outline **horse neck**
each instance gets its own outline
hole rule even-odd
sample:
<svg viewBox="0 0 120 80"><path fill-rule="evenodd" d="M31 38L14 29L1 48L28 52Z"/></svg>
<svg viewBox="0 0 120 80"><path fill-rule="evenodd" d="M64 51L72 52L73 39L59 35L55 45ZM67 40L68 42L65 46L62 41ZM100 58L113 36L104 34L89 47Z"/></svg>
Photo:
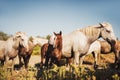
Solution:
<svg viewBox="0 0 120 80"><path fill-rule="evenodd" d="M7 42L9 46L10 47L16 49L18 49L19 45L19 40L14 40L14 38L12 37L8 39Z"/></svg>
<svg viewBox="0 0 120 80"><path fill-rule="evenodd" d="M33 49L35 45L32 43L34 42L28 41L28 45L29 49Z"/></svg>
<svg viewBox="0 0 120 80"><path fill-rule="evenodd" d="M89 39L89 43L91 43L95 41L99 38L100 38L100 28L93 27L92 32L90 34L86 34L85 32L85 34L88 38Z"/></svg>
<svg viewBox="0 0 120 80"><path fill-rule="evenodd" d="M62 51L62 38L59 42L58 47L57 47L59 51Z"/></svg>

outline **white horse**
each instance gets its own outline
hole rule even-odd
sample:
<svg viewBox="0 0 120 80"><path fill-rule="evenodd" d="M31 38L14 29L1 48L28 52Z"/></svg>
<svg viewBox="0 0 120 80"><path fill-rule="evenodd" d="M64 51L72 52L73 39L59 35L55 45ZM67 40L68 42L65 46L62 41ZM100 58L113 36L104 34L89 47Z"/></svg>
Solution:
<svg viewBox="0 0 120 80"><path fill-rule="evenodd" d="M73 56L74 64L78 65L78 64L82 64L83 60L83 56L86 55L89 49L91 44L99 38L102 37L102 38L110 43L115 43L116 39L116 38L113 31L112 26L108 23L101 23L98 25L91 26L77 30L74 31L68 34L63 36L63 43L62 52L62 56L67 57L71 57L73 53ZM55 41L55 36L51 36L49 43L54 45L56 44L54 44L56 40ZM80 63L79 62L80 59Z"/></svg>
<svg viewBox="0 0 120 80"><path fill-rule="evenodd" d="M32 37L32 40L34 45L39 44L41 46L42 46L46 43L48 43L48 40L44 38L36 37Z"/></svg>
<svg viewBox="0 0 120 80"><path fill-rule="evenodd" d="M26 51L28 51L28 39L27 35L22 32L17 32L14 36L10 37L7 41L0 41L0 60L3 65L5 61L6 64L8 61L8 60L12 59L12 68L13 70L14 63L14 59L18 54L19 45L20 46L22 46L26 48Z"/></svg>

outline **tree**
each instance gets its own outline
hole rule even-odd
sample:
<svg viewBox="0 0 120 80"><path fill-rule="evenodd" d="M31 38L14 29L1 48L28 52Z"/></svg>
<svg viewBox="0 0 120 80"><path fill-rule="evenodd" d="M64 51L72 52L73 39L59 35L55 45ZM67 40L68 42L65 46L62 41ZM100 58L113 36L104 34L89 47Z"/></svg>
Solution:
<svg viewBox="0 0 120 80"><path fill-rule="evenodd" d="M45 37L49 40L51 36L52 35L48 35Z"/></svg>
<svg viewBox="0 0 120 80"><path fill-rule="evenodd" d="M0 31L0 40L7 40L9 38L8 34L4 33L5 32Z"/></svg>

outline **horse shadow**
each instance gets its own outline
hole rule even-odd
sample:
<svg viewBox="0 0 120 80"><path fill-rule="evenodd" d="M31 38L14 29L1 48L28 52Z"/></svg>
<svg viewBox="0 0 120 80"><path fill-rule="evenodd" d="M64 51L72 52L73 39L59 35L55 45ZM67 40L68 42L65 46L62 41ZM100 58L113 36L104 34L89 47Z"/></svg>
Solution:
<svg viewBox="0 0 120 80"><path fill-rule="evenodd" d="M24 64L19 65L21 64L14 64L14 70L20 70L21 68Z"/></svg>
<svg viewBox="0 0 120 80"><path fill-rule="evenodd" d="M35 66L36 69L37 67L36 77L35 75L36 79L37 80L39 80L40 77L42 77L44 69L42 68L41 67L41 63L36 63Z"/></svg>
<svg viewBox="0 0 120 80"><path fill-rule="evenodd" d="M89 65L93 65L93 63L88 61L83 61L83 64Z"/></svg>
<svg viewBox="0 0 120 80"><path fill-rule="evenodd" d="M115 68L116 67L112 65L114 64L109 64L108 68L98 69L95 70L94 75L95 77L96 75L96 80L117 80L114 78L120 78L120 68L119 70Z"/></svg>
<svg viewBox="0 0 120 80"><path fill-rule="evenodd" d="M91 77L91 79L94 75L96 79L97 80L115 80L115 77L113 76L118 75L116 76L120 78L120 68L118 69L115 68L116 65L114 63L110 63L109 66L108 64L106 68L102 67L103 68L96 68L93 73L89 74ZM40 80L38 79L42 78L43 72L48 69L44 69L40 68L40 63L36 63L38 64L35 64L35 66L37 69L36 80ZM86 71L91 72L92 72L91 69L87 68L85 68ZM88 64L92 65L92 63L88 62L85 61L84 64ZM91 80L93 80L92 78Z"/></svg>

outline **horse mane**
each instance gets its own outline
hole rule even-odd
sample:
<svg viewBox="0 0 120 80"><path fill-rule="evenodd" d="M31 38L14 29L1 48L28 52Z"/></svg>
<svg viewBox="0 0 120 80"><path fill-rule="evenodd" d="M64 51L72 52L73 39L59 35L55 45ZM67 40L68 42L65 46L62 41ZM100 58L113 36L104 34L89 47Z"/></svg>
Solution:
<svg viewBox="0 0 120 80"><path fill-rule="evenodd" d="M59 41L61 41L58 43L60 43L58 47L59 47L60 50L62 50L62 36Z"/></svg>
<svg viewBox="0 0 120 80"><path fill-rule="evenodd" d="M86 27L78 30L83 33L87 36L94 36L99 35L100 30L99 30L97 26L90 26Z"/></svg>

